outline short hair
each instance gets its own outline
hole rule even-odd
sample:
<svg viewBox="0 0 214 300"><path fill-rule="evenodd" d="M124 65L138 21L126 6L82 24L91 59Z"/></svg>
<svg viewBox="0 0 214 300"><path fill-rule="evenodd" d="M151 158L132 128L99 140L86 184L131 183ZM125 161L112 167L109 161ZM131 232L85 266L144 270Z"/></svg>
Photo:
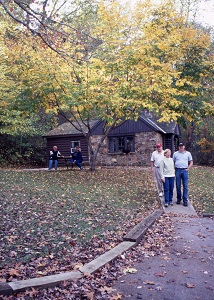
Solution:
<svg viewBox="0 0 214 300"><path fill-rule="evenodd" d="M164 157L168 151L172 151L169 149L165 149L164 152Z"/></svg>

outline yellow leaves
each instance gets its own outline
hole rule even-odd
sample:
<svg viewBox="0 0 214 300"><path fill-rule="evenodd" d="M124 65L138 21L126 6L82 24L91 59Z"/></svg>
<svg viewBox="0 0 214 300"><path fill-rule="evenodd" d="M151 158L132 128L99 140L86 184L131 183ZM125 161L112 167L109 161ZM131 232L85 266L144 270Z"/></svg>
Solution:
<svg viewBox="0 0 214 300"><path fill-rule="evenodd" d="M37 38L26 37L24 32L19 33L22 38L20 43L9 40L7 41L11 47L4 47L4 54L10 66L3 67L12 74L15 80L12 98L16 96L16 92L20 87L29 91L33 99L38 101L34 107L43 106L49 111L57 111L56 102L60 104L60 108L65 111L70 110L75 113L86 113L90 116L98 115L109 120L113 124L115 116L124 117L124 108L128 107L140 110L145 107L152 110L163 112L161 118L173 120L182 115L186 108L185 100L182 104L175 98L184 97L189 98L198 96L197 92L200 88L200 83L196 80L192 80L192 76L181 76L182 72L177 69L185 64L188 51L194 46L209 50L209 43L208 36L203 35L192 27L187 27L183 20L170 3L165 3L157 6L148 1L141 2L136 5L137 9L130 10L127 14L127 7L123 7L117 1L99 2L97 19L89 29L90 35L99 36L103 43L96 50L88 61L65 61L49 49L42 46ZM66 41L62 46L69 56L71 52L83 58L86 45L73 45L69 50ZM205 59L204 63L208 67L212 62ZM204 75L203 69L200 73L201 80Z"/></svg>

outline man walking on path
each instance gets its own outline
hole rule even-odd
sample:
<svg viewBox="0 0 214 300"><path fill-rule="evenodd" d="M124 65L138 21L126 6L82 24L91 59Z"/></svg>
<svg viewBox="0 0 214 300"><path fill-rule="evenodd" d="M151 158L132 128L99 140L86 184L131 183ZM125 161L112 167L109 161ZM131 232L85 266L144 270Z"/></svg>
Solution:
<svg viewBox="0 0 214 300"><path fill-rule="evenodd" d="M163 183L161 179L160 168L160 163L162 159L163 161L164 156L164 152L161 143L157 143L156 146L157 150L156 150L152 153L151 160L151 168L153 172L155 168L155 175L157 183L159 196L162 197L163 195Z"/></svg>
<svg viewBox="0 0 214 300"><path fill-rule="evenodd" d="M177 204L180 204L182 199L183 199L183 204L184 206L188 206L188 172L191 167L192 167L193 163L193 161L191 153L185 150L185 146L183 143L179 143L179 150L174 153L173 155L173 159L175 166L176 187L177 191ZM183 186L183 196L182 198L181 187L181 182Z"/></svg>

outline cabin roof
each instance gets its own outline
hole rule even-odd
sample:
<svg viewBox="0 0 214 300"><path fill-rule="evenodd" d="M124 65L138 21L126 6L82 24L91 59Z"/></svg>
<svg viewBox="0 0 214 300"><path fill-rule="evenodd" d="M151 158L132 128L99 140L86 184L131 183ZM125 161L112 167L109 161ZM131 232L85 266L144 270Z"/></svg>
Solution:
<svg viewBox="0 0 214 300"><path fill-rule="evenodd" d="M147 116L145 114L141 114L138 120L139 121L143 122L155 131L157 132L161 132L163 134L178 134L179 136L179 130L176 122L159 122L157 117L151 115ZM64 135L81 135L83 134L74 127L70 122L66 122L46 133L43 137L63 136ZM99 128L99 126L103 126L103 122L99 119L100 120L91 120L89 124L91 129ZM87 132L88 130L87 126L85 126L82 122L82 125L83 131ZM127 121L125 121L120 124L116 127L119 127L125 123ZM73 123L76 124L78 123Z"/></svg>
<svg viewBox="0 0 214 300"><path fill-rule="evenodd" d="M171 133L175 133L175 130L177 126L177 122L160 122L158 121L158 117L154 117L154 115L152 118L142 115L138 118L143 121L149 125L154 129L163 133L164 134Z"/></svg>
<svg viewBox="0 0 214 300"><path fill-rule="evenodd" d="M43 137L55 136L68 135L81 135L82 133L78 130L69 122L66 122L46 133ZM91 120L89 124L92 129L98 121L99 120ZM85 126L82 122L81 124L82 128L84 132L87 132L88 130L87 126ZM78 123L76 122L74 122L74 125Z"/></svg>

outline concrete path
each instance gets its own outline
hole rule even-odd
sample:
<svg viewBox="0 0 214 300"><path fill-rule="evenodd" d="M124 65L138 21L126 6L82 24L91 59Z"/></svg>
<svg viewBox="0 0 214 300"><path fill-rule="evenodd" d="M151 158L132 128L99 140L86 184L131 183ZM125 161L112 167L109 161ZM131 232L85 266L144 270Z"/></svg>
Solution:
<svg viewBox="0 0 214 300"><path fill-rule="evenodd" d="M191 216L197 216L197 214L195 210L190 201L189 200L188 207L183 206L183 205L182 201L180 205L177 205L176 202L176 189L174 189L173 202L173 206L171 206L171 205L166 208L164 205L165 205L165 202L164 197L160 197L161 201L164 211L164 212L169 213L179 214Z"/></svg>
<svg viewBox="0 0 214 300"><path fill-rule="evenodd" d="M144 258L142 263L136 264L132 267L138 270L133 274L127 274L118 279L114 287L115 293L122 294L122 299L129 299L133 300L137 299L154 300L214 300L214 220L210 218L199 218L190 202L187 208L181 204L177 205L174 198L174 205L163 209L166 213L170 213L173 221L175 233L173 234L174 240L169 247L168 252L158 256ZM162 204L164 205L164 199L161 197Z"/></svg>

